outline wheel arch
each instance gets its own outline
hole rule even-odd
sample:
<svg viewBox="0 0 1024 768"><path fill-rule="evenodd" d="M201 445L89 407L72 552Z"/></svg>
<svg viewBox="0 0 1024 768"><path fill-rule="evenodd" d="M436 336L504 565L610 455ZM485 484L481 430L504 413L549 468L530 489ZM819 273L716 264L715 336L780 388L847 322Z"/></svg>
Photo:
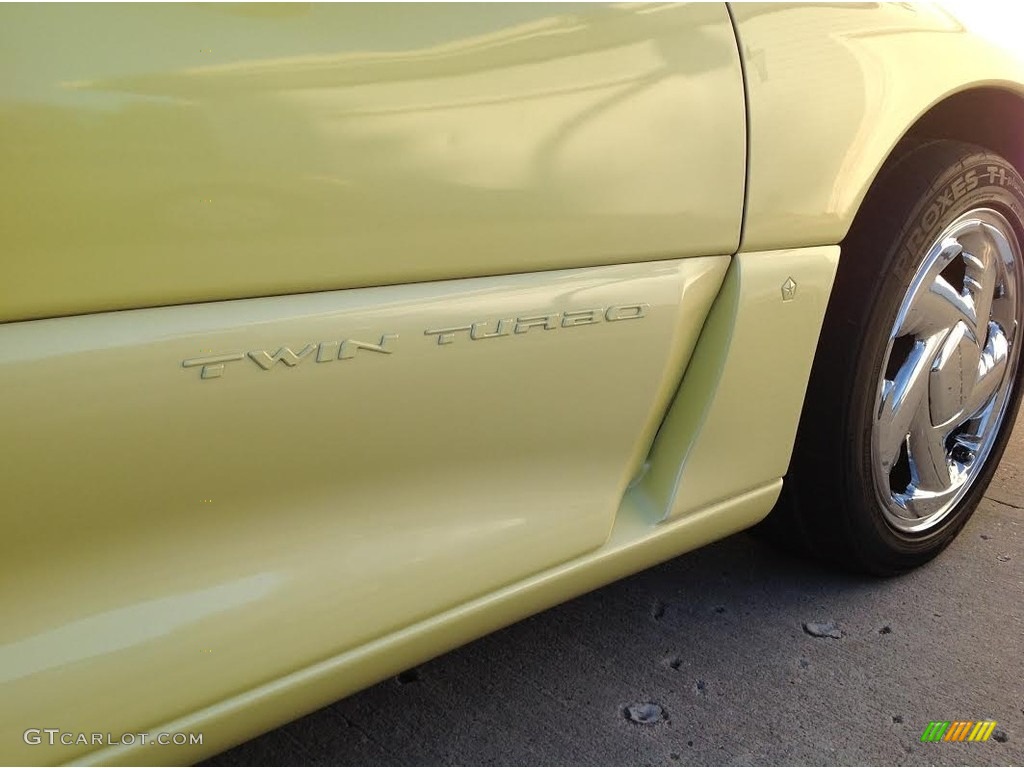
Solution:
<svg viewBox="0 0 1024 768"><path fill-rule="evenodd" d="M1024 92L1018 92L1006 87L981 85L966 88L941 98L918 117L894 144L866 186L855 214L843 238L844 243L856 228L858 220L872 215L871 203L879 193L879 187L888 184L890 171L909 154L926 143L943 140L958 141L975 145L1002 156L1024 176ZM974 117L979 114L1009 115L1006 120L981 120Z"/></svg>
<svg viewBox="0 0 1024 768"><path fill-rule="evenodd" d="M933 105L913 123L894 147L873 178L864 199L869 199L875 187L891 164L899 161L906 153L927 142L938 140L952 140L973 144L1002 156L1024 176L1024 93L998 86L975 86L950 94ZM979 119L978 115L997 116L1001 119Z"/></svg>

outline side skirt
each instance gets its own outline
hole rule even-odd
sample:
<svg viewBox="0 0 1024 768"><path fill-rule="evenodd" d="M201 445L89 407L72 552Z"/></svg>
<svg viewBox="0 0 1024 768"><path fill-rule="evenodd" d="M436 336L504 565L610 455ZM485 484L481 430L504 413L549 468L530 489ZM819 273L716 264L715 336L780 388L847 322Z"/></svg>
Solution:
<svg viewBox="0 0 1024 768"><path fill-rule="evenodd" d="M72 762L76 765L188 764L223 750L319 708L463 644L598 587L744 529L763 519L777 500L783 482L779 479L734 498L670 523L651 527L651 510L630 493L626 495L609 542L596 551L384 637L151 730L150 743L157 733L193 732L205 735L202 746L163 747L122 745L90 753Z"/></svg>

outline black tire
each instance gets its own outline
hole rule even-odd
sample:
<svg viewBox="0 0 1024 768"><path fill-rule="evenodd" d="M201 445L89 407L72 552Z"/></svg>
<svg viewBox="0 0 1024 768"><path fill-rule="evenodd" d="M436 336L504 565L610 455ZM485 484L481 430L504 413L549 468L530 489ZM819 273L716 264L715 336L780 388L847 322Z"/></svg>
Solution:
<svg viewBox="0 0 1024 768"><path fill-rule="evenodd" d="M1020 357L1010 374L1014 383L995 441L963 497L934 528L917 533L902 532L887 522L872 476L870 438L878 384L899 307L930 243L961 214L982 206L998 211L1010 224L1024 244L1024 182L1013 166L1001 157L976 146L952 141L934 141L905 150L880 174L842 247L839 269L820 338L793 455L780 502L762 528L773 539L849 568L887 576L919 566L937 555L952 541L977 507L998 464L1010 434L1022 392ZM1024 301L1017 300L1017 327L1024 325Z"/></svg>

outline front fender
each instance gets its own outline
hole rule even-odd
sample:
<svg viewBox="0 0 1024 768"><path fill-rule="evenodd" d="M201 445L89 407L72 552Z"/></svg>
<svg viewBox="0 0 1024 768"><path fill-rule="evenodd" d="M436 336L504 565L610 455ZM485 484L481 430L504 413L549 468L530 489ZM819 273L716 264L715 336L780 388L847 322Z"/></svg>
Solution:
<svg viewBox="0 0 1024 768"><path fill-rule="evenodd" d="M947 9L923 4L858 3L850 4L737 4L731 7L744 62L750 118L748 206L741 250L752 251L839 243L844 238L874 178L896 144L926 111L954 94L979 87L1000 88L1024 97L1024 64L1019 57L963 25ZM993 118L980 114L979 121Z"/></svg>

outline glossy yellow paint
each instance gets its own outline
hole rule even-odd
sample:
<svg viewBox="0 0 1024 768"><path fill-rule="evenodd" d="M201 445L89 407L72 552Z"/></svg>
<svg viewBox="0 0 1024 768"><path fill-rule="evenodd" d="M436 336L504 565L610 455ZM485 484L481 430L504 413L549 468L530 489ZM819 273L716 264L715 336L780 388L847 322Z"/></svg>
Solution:
<svg viewBox="0 0 1024 768"><path fill-rule="evenodd" d="M728 266L728 255L682 260L111 313L0 325L0 423L18 439L0 442L0 487L4 488L0 561L9 577L0 581L5 617L0 634L0 760L38 762L43 748L21 742L23 729L53 722L68 730L134 732L335 656L601 547L608 540L624 490L646 455ZM67 761L86 749L61 746L44 759Z"/></svg>
<svg viewBox="0 0 1024 768"><path fill-rule="evenodd" d="M322 706L473 639L590 590L746 528L761 520L776 502L783 483L777 480L691 516L655 526L652 513L642 498L630 493L624 498L610 542L597 551L416 624L344 654L332 658L163 724L153 732L203 732L207 738L202 747L114 746L75 759L76 765L188 764Z"/></svg>
<svg viewBox="0 0 1024 768"><path fill-rule="evenodd" d="M816 346L838 263L838 246L783 251L741 254L734 258L727 280L702 333L700 346L692 359L674 405L661 426L643 489L667 518L686 515L781 477L787 470Z"/></svg>
<svg viewBox="0 0 1024 768"><path fill-rule="evenodd" d="M2 585L8 615L0 653L0 718L4 761L177 762L195 760L524 615L755 523L769 511L781 487L778 476L754 483L733 463L706 464L701 446L715 439L723 408L745 409L760 387L781 387L786 371L740 376L778 363L777 351L755 327L798 335L785 360L797 377L809 367L815 334L835 265L835 248L741 256L695 346L690 373L726 351L720 381L747 383L678 390L666 424L685 422L696 398L705 401L682 469L708 476L659 497L659 465L680 461L678 443L660 437L639 477L627 486L669 401L728 261L725 257L97 315L0 326L0 344L11 358L0 370L5 392L3 419L24 440L4 447L2 481L9 492L3 546L4 568L21 576ZM268 337L293 347L343 328L365 339L386 325L400 334L390 355L361 349L351 359L261 369L252 359L228 362L221 376L203 380L198 366L183 369L179 360L254 346ZM651 304L646 318L566 327L474 341L465 330L443 345L418 327L444 328L531 299L530 317L641 300ZM204 732L202 747L111 747L97 752L23 745L21 730L54 720L70 731ZM780 429L754 441L781 475L793 436L784 427L797 395L782 391ZM779 287L793 274L799 282L795 301L785 303ZM708 486L735 493L708 504ZM617 363L602 376L579 375L601 369L608 358ZM750 437L732 435L730 449L742 449Z"/></svg>
<svg viewBox="0 0 1024 768"><path fill-rule="evenodd" d="M943 12L918 6L735 6L752 112L747 222L739 256L746 132L739 53L724 5L371 7L290 5L10 6L0 7L0 142L1 321L96 313L0 324L0 421L11 438L0 443L2 606L0 629L0 762L177 763L199 759L532 612L758 522L779 495L841 240L873 176L909 124L942 97L980 84L1019 90L1024 74L1011 58L974 40ZM113 732L204 731L202 747L37 747L20 740L26 727Z"/></svg>
<svg viewBox="0 0 1024 768"><path fill-rule="evenodd" d="M738 49L724 4L558 5L541 4L380 6L338 3L277 6L184 4L3 5L0 9L0 169L0 228L3 238L0 320L553 269L735 252L739 239L745 164L744 106Z"/></svg>
<svg viewBox="0 0 1024 768"><path fill-rule="evenodd" d="M952 94L975 87L990 85L1024 97L1024 67L1018 51L1001 48L971 33L943 7L925 3L737 3L732 6L745 67L750 111L750 148L749 187L742 250L752 251L837 243L845 236L873 178L897 142L929 108ZM980 114L978 121L1001 120L999 115Z"/></svg>

